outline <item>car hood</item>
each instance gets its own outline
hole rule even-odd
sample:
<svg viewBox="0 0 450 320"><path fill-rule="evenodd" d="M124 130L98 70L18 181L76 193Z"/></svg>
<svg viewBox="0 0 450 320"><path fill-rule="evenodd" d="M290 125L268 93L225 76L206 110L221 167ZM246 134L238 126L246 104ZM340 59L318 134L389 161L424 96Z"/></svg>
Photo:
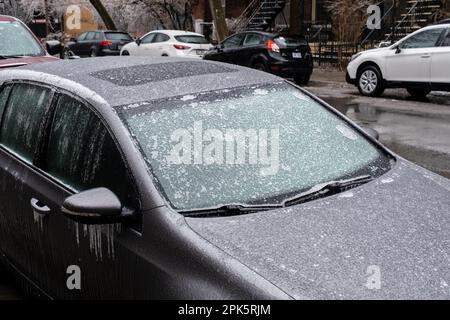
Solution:
<svg viewBox="0 0 450 320"><path fill-rule="evenodd" d="M15 67L25 66L30 64L39 63L58 60L59 59L52 56L39 56L37 57L28 57L20 58L8 59L0 60L0 69L6 68Z"/></svg>
<svg viewBox="0 0 450 320"><path fill-rule="evenodd" d="M305 299L450 299L450 181L404 160L399 160L394 169L375 181L345 193L289 208L241 216L217 218L186 218L187 222L193 230L210 242L252 269L294 298Z"/></svg>

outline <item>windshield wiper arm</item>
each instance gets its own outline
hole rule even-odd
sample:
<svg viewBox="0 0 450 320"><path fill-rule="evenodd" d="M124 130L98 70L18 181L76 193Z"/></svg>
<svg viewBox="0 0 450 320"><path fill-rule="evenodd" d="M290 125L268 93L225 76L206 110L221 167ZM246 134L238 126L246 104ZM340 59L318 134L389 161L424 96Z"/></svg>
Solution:
<svg viewBox="0 0 450 320"><path fill-rule="evenodd" d="M230 204L216 207L198 209L194 209L178 211L181 215L195 217L218 216L224 216L239 215L262 211L267 211L279 208L283 208L281 204L256 205L236 204Z"/></svg>
<svg viewBox="0 0 450 320"><path fill-rule="evenodd" d="M332 181L316 185L316 186L305 192L299 194L295 196L289 198L283 201L282 206L287 207L303 203L317 199L326 196L328 196L342 192L356 187L369 182L375 179L369 175L365 175L345 180Z"/></svg>

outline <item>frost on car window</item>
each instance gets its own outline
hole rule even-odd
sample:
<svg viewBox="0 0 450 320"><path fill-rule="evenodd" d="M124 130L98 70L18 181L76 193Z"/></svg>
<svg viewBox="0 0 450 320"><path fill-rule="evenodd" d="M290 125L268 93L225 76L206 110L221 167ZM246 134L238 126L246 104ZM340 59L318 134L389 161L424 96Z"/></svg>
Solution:
<svg viewBox="0 0 450 320"><path fill-rule="evenodd" d="M1 120L4 109L5 108L8 96L9 96L10 86L5 86L4 88L0 88L0 118Z"/></svg>
<svg viewBox="0 0 450 320"><path fill-rule="evenodd" d="M389 169L387 157L348 124L326 109L287 84L244 88L223 92L196 94L197 99L186 101L182 98L154 101L135 108L123 107L122 115L139 145L153 173L169 201L178 209L192 209L218 206L228 204L252 204L279 203L288 196L310 188L320 183L366 174L379 175Z"/></svg>
<svg viewBox="0 0 450 320"><path fill-rule="evenodd" d="M69 97L64 96L58 102L52 126L49 142L46 165L48 173L76 191L82 191L98 187L104 187L110 189L123 201L128 201L131 197L132 190L125 165L115 144L107 129L96 115L87 107L78 101Z"/></svg>
<svg viewBox="0 0 450 320"><path fill-rule="evenodd" d="M50 89L42 88L37 86L25 84L16 84L13 89L8 104L4 113L0 137L1 143L26 160L31 162L33 158L39 133L39 130L43 115L49 103L50 93Z"/></svg>
<svg viewBox="0 0 450 320"><path fill-rule="evenodd" d="M45 54L42 48L37 41L27 29L19 22L15 21L16 22L0 22L0 56L41 56Z"/></svg>

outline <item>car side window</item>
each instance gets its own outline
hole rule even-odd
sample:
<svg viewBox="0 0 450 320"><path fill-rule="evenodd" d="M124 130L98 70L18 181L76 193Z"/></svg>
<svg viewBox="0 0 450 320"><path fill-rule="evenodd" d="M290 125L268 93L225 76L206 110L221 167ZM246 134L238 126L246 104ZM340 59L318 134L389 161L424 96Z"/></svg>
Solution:
<svg viewBox="0 0 450 320"><path fill-rule="evenodd" d="M443 41L442 46L449 47L450 45L450 28L447 32L447 34Z"/></svg>
<svg viewBox="0 0 450 320"><path fill-rule="evenodd" d="M87 35L85 40L89 41L94 40L95 36L95 32L89 32Z"/></svg>
<svg viewBox="0 0 450 320"><path fill-rule="evenodd" d="M171 38L165 34L159 33L157 33L153 40L153 43L159 43L168 41Z"/></svg>
<svg viewBox="0 0 450 320"><path fill-rule="evenodd" d="M230 48L239 47L241 44L242 40L244 36L243 34L239 34L234 36L224 41L222 44L224 48Z"/></svg>
<svg viewBox="0 0 450 320"><path fill-rule="evenodd" d="M37 145L37 138L40 134L41 126L44 114L48 109L51 97L51 89L29 84L17 84L14 85L3 114L0 135L0 144L18 155L29 163L32 163L35 153Z"/></svg>
<svg viewBox="0 0 450 320"><path fill-rule="evenodd" d="M153 40L156 35L156 33L153 33L148 35L143 38L142 37L141 43L144 44L148 44L153 42Z"/></svg>
<svg viewBox="0 0 450 320"><path fill-rule="evenodd" d="M80 41L84 41L85 40L88 33L84 33L80 35L77 40Z"/></svg>
<svg viewBox="0 0 450 320"><path fill-rule="evenodd" d="M262 35L256 34L247 34L244 41L243 46L255 46L260 45L263 43L263 39Z"/></svg>
<svg viewBox="0 0 450 320"><path fill-rule="evenodd" d="M76 99L63 95L58 100L53 118L49 137L44 170L57 180L74 191L79 192L98 187L104 187L109 189L117 195L124 205L136 208L135 193L130 175L120 152L108 130L99 117L84 104Z"/></svg>
<svg viewBox="0 0 450 320"><path fill-rule="evenodd" d="M426 30L415 35L407 39L401 44L401 49L430 48L437 46L438 41L441 35L445 28L439 28L435 29Z"/></svg>
<svg viewBox="0 0 450 320"><path fill-rule="evenodd" d="M1 87L0 85L0 122L1 124L1 120L5 106L6 106L7 100L8 99L11 86L7 86Z"/></svg>
<svg viewBox="0 0 450 320"><path fill-rule="evenodd" d="M98 32L96 32L94 38L94 40L98 41L102 40L102 34Z"/></svg>

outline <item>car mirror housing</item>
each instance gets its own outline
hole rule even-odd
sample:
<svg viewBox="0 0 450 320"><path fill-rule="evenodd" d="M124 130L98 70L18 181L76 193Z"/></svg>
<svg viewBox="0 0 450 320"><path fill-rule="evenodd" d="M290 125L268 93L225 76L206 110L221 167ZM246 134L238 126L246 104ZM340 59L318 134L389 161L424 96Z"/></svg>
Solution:
<svg viewBox="0 0 450 320"><path fill-rule="evenodd" d="M124 210L120 201L114 193L108 189L104 188L95 188L74 195L66 198L62 206L62 211L65 216L76 222L87 224L104 224L117 223L121 222L132 215L131 211Z"/></svg>
<svg viewBox="0 0 450 320"><path fill-rule="evenodd" d="M396 51L395 52L396 54L400 54L402 51L400 45L399 45L396 47L395 48Z"/></svg>
<svg viewBox="0 0 450 320"><path fill-rule="evenodd" d="M46 41L46 46L47 52L51 55L57 55L61 53L63 48L62 43L56 40L49 40L51 41Z"/></svg>
<svg viewBox="0 0 450 320"><path fill-rule="evenodd" d="M143 41L139 38L135 40L136 44L139 46L140 46L142 42Z"/></svg>

